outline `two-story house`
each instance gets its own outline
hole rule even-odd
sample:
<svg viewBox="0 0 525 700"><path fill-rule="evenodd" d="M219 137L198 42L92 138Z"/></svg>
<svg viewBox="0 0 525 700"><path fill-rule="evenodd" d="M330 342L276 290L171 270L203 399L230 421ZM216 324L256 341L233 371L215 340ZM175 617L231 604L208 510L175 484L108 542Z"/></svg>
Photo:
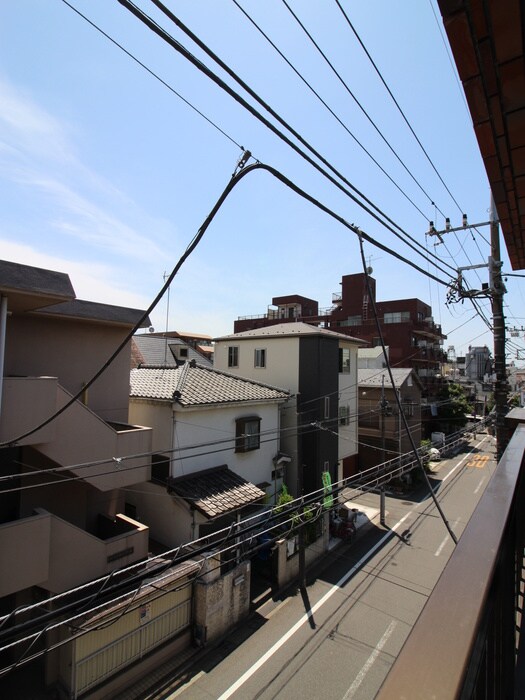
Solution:
<svg viewBox="0 0 525 700"><path fill-rule="evenodd" d="M357 464L357 350L360 340L301 322L287 322L257 329L232 334L215 339L214 366L219 369L282 387L290 391L291 399L282 409L281 432L281 447L287 458L282 465L285 483L292 494L309 493L322 487L322 474L328 472L333 483L355 472Z"/></svg>
<svg viewBox="0 0 525 700"><path fill-rule="evenodd" d="M283 483L277 474L281 440L280 407L288 398L288 392L258 381L242 378L191 361L176 367L139 367L131 370L130 418L153 428L153 457L152 481L127 490L127 510L148 523L153 537L167 548L191 541L219 529L238 517L249 508L268 502L272 504Z"/></svg>
<svg viewBox="0 0 525 700"><path fill-rule="evenodd" d="M358 369L359 401L359 468L363 470L412 451L412 440L416 447L420 446L422 434L421 417L421 404L422 386L415 371L410 368L395 368L391 369L394 386L386 369L369 369ZM407 426L400 412L396 394L399 398Z"/></svg>

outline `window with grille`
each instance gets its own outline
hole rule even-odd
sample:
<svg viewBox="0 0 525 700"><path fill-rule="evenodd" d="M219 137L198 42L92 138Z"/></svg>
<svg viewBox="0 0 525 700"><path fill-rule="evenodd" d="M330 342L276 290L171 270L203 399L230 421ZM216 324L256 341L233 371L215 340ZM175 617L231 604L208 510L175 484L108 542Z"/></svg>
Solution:
<svg viewBox="0 0 525 700"><path fill-rule="evenodd" d="M258 417L253 416L242 418L236 420L236 441L235 452L246 452L258 449L260 448L260 425L261 419Z"/></svg>

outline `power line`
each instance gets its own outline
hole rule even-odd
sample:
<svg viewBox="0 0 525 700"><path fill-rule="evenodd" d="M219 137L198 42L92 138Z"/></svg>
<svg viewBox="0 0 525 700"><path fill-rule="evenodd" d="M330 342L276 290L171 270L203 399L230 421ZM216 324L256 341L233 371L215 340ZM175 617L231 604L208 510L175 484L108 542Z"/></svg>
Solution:
<svg viewBox="0 0 525 700"><path fill-rule="evenodd" d="M196 113L239 149L244 151L244 147L242 146L230 135L180 93L150 68L107 33L80 11L66 0L61 1L89 24L97 31L122 51L130 58L175 95Z"/></svg>
<svg viewBox="0 0 525 700"><path fill-rule="evenodd" d="M427 221L428 217L401 187L397 181L388 173L336 113L332 109L328 104L315 89L277 46L239 3L237 0L231 0L235 5L281 57L292 70L343 128L354 141L372 161L399 191Z"/></svg>
<svg viewBox="0 0 525 700"><path fill-rule="evenodd" d="M235 172L212 209L166 280L162 288L148 308L105 363L83 386L75 395L53 414L34 428L8 441L0 442L0 447L11 446L34 433L54 420L78 400L83 393L102 375L128 343L161 299L185 261L197 246L215 216L230 193L242 178L256 169L263 169L273 176L290 189L353 232L373 245L392 256L406 263L424 275L447 287L446 282L424 270L413 262L380 243L353 224L348 223L344 218L299 187L273 167L259 163L255 163Z"/></svg>
<svg viewBox="0 0 525 700"><path fill-rule="evenodd" d="M337 70L324 52L317 43L311 34L296 14L291 8L286 0L281 0L285 6L320 54L364 115L373 127L395 157L429 201L433 205L435 205L433 199L426 191L418 180L409 169L378 127Z"/></svg>
<svg viewBox="0 0 525 700"><path fill-rule="evenodd" d="M320 161L354 192L360 196L375 212L363 203L294 143L282 132L220 78L175 39L163 28L129 0L118 0L118 2L131 12L151 30L225 91L318 171L384 227L400 238L394 227L410 240L415 240L351 183L294 129L265 102L230 68L197 37L170 11L158 0L150 0L183 31L246 91ZM426 259L421 244L416 243L420 250L404 240L403 242L411 248L419 255ZM452 266L440 260L440 263L452 270ZM431 262L435 267L440 268L436 262Z"/></svg>
<svg viewBox="0 0 525 700"><path fill-rule="evenodd" d="M462 212L461 208L454 196L446 184L431 158L422 143L388 85L377 65L370 54L347 14L341 5L340 0L335 0L348 25L352 31L391 98L413 136L434 171L447 192L458 208Z"/></svg>

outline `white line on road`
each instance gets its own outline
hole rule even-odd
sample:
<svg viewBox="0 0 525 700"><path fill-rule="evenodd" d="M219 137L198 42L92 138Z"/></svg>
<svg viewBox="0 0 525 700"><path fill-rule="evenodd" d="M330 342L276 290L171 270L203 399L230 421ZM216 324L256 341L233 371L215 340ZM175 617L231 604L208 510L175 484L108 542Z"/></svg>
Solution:
<svg viewBox="0 0 525 700"><path fill-rule="evenodd" d="M380 640L351 685L348 689L343 698L343 700L348 700L353 697L355 693L365 678L368 672L372 666L397 625L397 621L392 620Z"/></svg>
<svg viewBox="0 0 525 700"><path fill-rule="evenodd" d="M324 596L306 613L262 656L219 697L218 700L227 700L253 676L306 622L312 614L322 607L327 600L348 581L348 580L376 551L382 547L385 542L390 536L392 531L396 531L414 511L411 511L406 514L348 571L344 575L335 585L330 588ZM444 481L450 477L459 467L468 456L468 454L441 480ZM486 440L486 436L475 446L476 448Z"/></svg>
<svg viewBox="0 0 525 700"><path fill-rule="evenodd" d="M447 534L436 551L435 554L436 557L440 555L445 545L448 541L451 538ZM453 522L452 524L452 530L454 531L457 525L459 524L460 520L458 519Z"/></svg>
<svg viewBox="0 0 525 700"><path fill-rule="evenodd" d="M440 555L445 545L450 538L449 539L449 535L446 535L445 537L436 551L435 554L436 557Z"/></svg>
<svg viewBox="0 0 525 700"><path fill-rule="evenodd" d="M333 594L341 588L348 580L376 551L382 547L387 539L391 536L391 532L397 530L412 513L412 511L403 516L352 568L348 570L338 582L328 590L325 594L312 608L309 612L304 614L282 637L241 676L217 699L220 700L227 700L247 681L296 633L309 618L314 613L331 598Z"/></svg>
<svg viewBox="0 0 525 700"><path fill-rule="evenodd" d="M477 494L481 488L485 480L485 477L483 477L480 481L478 485L474 491L474 494Z"/></svg>
<svg viewBox="0 0 525 700"><path fill-rule="evenodd" d="M442 482L446 481L463 463L467 458L469 458L474 449L476 449L488 438L484 437L461 459L458 463L442 480Z"/></svg>

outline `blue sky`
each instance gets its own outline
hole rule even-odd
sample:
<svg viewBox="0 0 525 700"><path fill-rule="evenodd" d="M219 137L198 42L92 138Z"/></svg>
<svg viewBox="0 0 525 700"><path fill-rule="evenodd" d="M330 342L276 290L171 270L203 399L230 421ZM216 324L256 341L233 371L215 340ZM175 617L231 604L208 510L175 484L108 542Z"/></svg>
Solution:
<svg viewBox="0 0 525 700"><path fill-rule="evenodd" d="M70 0L75 7L212 121L217 129L60 0L21 0L0 5L0 243L4 259L68 272L79 298L146 309L228 182L243 146L390 249L443 277L338 189L114 0ZM365 3L340 2L427 153L429 161L410 132L334 0L288 1L337 71L347 87L332 72L281 0L237 0L337 115L342 127L230 0L166 0L170 9L367 198L449 269L487 262L489 229L448 234L443 245L425 235L430 218L442 229L445 215L458 227L464 210L472 223L488 221L489 187L462 92L446 44L435 0L369 0ZM328 307L343 275L362 271L358 244L354 235L262 171L247 176L233 192L172 285L168 295L151 315L154 327L221 335L232 331L235 317L264 313L274 295L303 294ZM376 277L378 300L417 297L428 303L458 355L473 345L492 345L492 336L469 302L446 307L446 289L385 252L367 244L364 251ZM233 82L147 0L136 0L141 7L232 86ZM522 326L524 301L521 278L508 277L506 301L507 326ZM466 273L469 286L479 289L487 279L486 269ZM523 347L523 333L509 348L508 361L516 359L516 347ZM490 318L489 301L481 299L480 306ZM504 271L512 272L503 245ZM387 173L388 178L362 149L366 149Z"/></svg>

